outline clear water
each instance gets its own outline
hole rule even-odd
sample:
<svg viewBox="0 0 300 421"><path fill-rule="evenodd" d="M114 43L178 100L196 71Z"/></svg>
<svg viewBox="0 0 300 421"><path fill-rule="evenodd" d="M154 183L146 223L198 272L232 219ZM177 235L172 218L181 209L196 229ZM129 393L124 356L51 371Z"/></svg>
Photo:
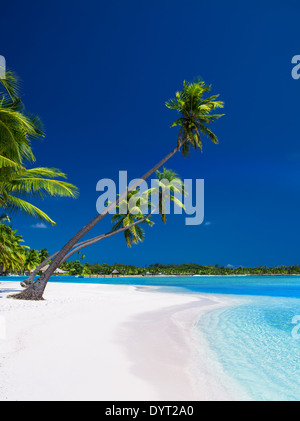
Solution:
<svg viewBox="0 0 300 421"><path fill-rule="evenodd" d="M227 276L183 277L141 277L107 278L77 278L73 276L55 276L50 279L51 282L78 283L106 284L129 285L145 285L163 287L175 287L183 288L189 292L197 292L221 294L248 295L253 296L266 296L300 298L300 277L296 276ZM25 277L0 277L0 282L6 280L15 281L19 282L27 278Z"/></svg>
<svg viewBox="0 0 300 421"><path fill-rule="evenodd" d="M228 385L232 384L232 394L243 399L276 401L281 400L289 401L300 400L300 340L292 335L293 330L298 326L292 323L294 315L300 315L300 300L291 298L265 297L243 297L240 305L216 310L203 315L198 323L199 334L209 346L209 351L213 354L213 358L220 364L218 370L222 369L228 381L224 380L224 384Z"/></svg>
<svg viewBox="0 0 300 421"><path fill-rule="evenodd" d="M300 400L300 339L291 332L300 333L300 277L292 276L267 276L257 277L247 276L245 277L164 277L154 278L150 277L134 278L94 278L54 277L51 282L71 282L113 284L147 285L158 286L162 290L199 293L228 294L236 299L236 304L232 306L223 308L206 313L199 319L197 326L197 333L200 345L200 353L204 351L207 344L212 374L217 375L220 381L237 398L243 399L276 401L280 400L291 401ZM299 331L296 324L292 324L293 318L299 314ZM2 278L20 282L24 278Z"/></svg>

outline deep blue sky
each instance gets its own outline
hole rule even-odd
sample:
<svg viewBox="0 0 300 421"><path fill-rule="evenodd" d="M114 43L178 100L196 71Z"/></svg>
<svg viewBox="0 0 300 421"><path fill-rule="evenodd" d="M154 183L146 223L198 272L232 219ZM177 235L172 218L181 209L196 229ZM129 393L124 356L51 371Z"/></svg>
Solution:
<svg viewBox="0 0 300 421"><path fill-rule="evenodd" d="M88 261L95 262L142 264L191 262L243 266L292 264L299 263L300 151L300 82L291 78L291 58L300 52L299 24L300 4L295 0L232 1L174 0L112 1L88 0L16 1L2 3L0 21L0 54L6 57L8 67L16 72L22 80L23 98L28 111L39 115L45 125L46 139L34 146L38 166L57 167L67 173L70 181L80 188L80 199L48 199L38 204L58 223L55 228L40 229L31 227L38 222L22 216L14 217L13 223L31 247L56 251L96 214L96 183L101 177L117 179L119 170L128 170L129 178L140 177L176 145L177 129L168 127L177 116L163 105L181 87L184 79L190 81L200 75L225 102L225 116L212 127L220 140L218 147L205 141L203 154L195 152L187 160L178 155L167 164L184 178L205 178L205 224L194 227L185 226L183 217L172 216L165 227L156 217L156 225L147 231L145 242L128 250L122 237L116 237L84 250ZM106 218L88 237L110 230L110 218Z"/></svg>

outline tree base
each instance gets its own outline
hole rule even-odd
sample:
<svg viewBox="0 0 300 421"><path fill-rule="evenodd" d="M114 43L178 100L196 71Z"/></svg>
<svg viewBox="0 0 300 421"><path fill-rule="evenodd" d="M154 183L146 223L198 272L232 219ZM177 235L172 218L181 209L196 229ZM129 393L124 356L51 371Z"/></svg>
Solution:
<svg viewBox="0 0 300 421"><path fill-rule="evenodd" d="M7 298L19 300L38 301L44 301L44 298L36 291L32 288L29 288L24 291L20 293L7 296Z"/></svg>

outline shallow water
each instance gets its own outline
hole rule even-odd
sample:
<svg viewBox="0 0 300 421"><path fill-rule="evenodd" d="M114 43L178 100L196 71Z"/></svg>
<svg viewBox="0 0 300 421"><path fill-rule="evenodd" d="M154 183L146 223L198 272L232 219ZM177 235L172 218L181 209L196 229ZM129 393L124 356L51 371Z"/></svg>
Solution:
<svg viewBox="0 0 300 421"><path fill-rule="evenodd" d="M223 372L228 378L233 395L247 397L252 400L300 400L300 340L297 336L297 324L292 323L295 315L300 315L300 300L291 298L257 297L242 298L243 303L239 305L216 310L205 314L201 317L197 325L199 337L207 343L215 361L219 363Z"/></svg>
<svg viewBox="0 0 300 421"><path fill-rule="evenodd" d="M129 285L145 285L163 287L177 287L187 289L187 292L197 292L223 294L245 295L256 296L266 296L300 298L300 276L207 276L199 277L195 276L183 277L143 277L97 278L77 278L73 276L55 276L50 279L51 282L106 284ZM15 281L19 282L27 277L0 277L0 280Z"/></svg>

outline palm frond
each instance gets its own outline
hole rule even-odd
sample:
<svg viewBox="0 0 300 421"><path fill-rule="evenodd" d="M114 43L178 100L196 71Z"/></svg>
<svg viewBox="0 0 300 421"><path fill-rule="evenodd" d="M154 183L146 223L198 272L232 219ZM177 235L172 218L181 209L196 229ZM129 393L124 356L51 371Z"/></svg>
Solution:
<svg viewBox="0 0 300 421"><path fill-rule="evenodd" d="M17 97L18 96L20 83L16 75L11 71L6 71L6 74L5 79L1 78L0 77L0 82L5 89L6 91L12 99Z"/></svg>
<svg viewBox="0 0 300 421"><path fill-rule="evenodd" d="M178 146L183 143L181 151L184 156L188 156L190 150L190 146L202 150L202 141L200 136L200 132L214 143L218 143L217 136L205 126L221 117L225 114L212 114L211 112L216 109L224 107L224 103L218 100L219 95L212 95L205 98L204 95L211 90L211 86L205 85L204 81L199 79L193 83L188 83L184 81L182 91L176 93L175 98L165 102L168 108L177 110L181 117L174 121L171 127L181 126L180 127L178 138Z"/></svg>
<svg viewBox="0 0 300 421"><path fill-rule="evenodd" d="M40 220L48 222L52 225L56 225L56 223L45 213L37 207L22 199L6 193L5 197L5 201L0 201L0 207L7 210L12 213L17 211L21 211L23 213Z"/></svg>

